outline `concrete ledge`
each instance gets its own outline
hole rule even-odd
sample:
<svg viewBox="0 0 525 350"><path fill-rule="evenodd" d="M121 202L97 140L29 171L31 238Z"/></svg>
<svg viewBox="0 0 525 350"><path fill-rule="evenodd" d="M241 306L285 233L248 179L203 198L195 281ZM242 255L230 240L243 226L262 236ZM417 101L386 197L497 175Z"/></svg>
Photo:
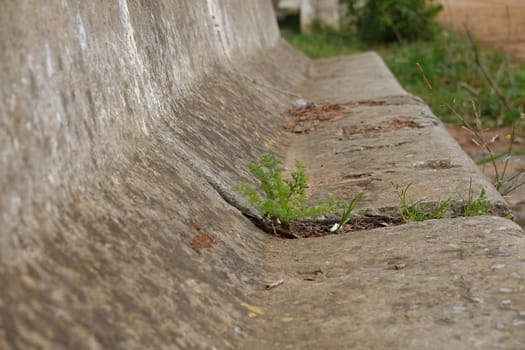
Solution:
<svg viewBox="0 0 525 350"><path fill-rule="evenodd" d="M370 265L379 271L385 260L366 260L366 256L409 257L406 268L415 268L407 286L388 278L372 280L376 295L366 303L385 306L406 341L420 328L425 336L412 339L414 343L392 342L392 348L419 348L422 343L442 341L445 327L433 338L425 321L425 307L415 311L407 299L396 307L388 288L409 294L412 289L428 305L434 297L458 299L448 294L458 286L445 278L444 269L455 267L437 256L455 257L461 254L447 245L449 240L470 254L460 239L476 242L468 261L453 273L460 277L479 262L486 271L488 253L499 258L498 248L511 253L495 263L522 269L518 251L523 249L522 232L509 222L494 218L446 220L375 231L368 250L358 251L366 244L367 233L291 242L281 241L260 231L241 214L245 209L232 185L253 180L245 166L266 151L304 160L312 174L314 198L330 191L344 197L366 190L363 207L380 210L396 205L388 181L414 182L415 198L434 198L464 191L471 176L477 189L485 187L494 203L502 201L422 103L404 92L376 53L311 62L280 39L271 4L260 0L129 2L125 0L84 2L20 0L5 6L0 13L0 285L0 349L111 349L178 348L233 349L247 346L274 348L275 344L337 348L378 331L375 317L356 314L359 325L335 318L329 325L320 307L285 340L287 320L262 318L261 308L278 317L277 306L314 297L325 302L323 309L334 310L334 303L355 305L360 289L342 290L356 275L343 273L349 267L367 272ZM293 280L291 256L303 257L313 246L319 253L303 264L316 264L326 257L339 256L335 280L300 294L287 294L276 288L275 299L263 300L260 291L281 265L283 276ZM506 337L499 338L490 321L480 318L479 328L471 329L467 319L460 328L469 334L448 344L471 344L471 338L484 332L482 347L497 343L510 348L520 339L523 294L513 295L511 304L497 304L498 292L490 290L482 294L484 313L501 321ZM353 103L339 121L325 123L309 135L290 135L282 127L289 122L285 112L299 95L318 102ZM437 235L436 227L446 234L429 250L447 289L423 290L431 278L416 265L426 263L427 237ZM350 132L391 125L395 120L414 126L370 134ZM462 316L468 313L455 302L444 308ZM497 272L501 288L518 289ZM304 316L302 308L290 308L291 318ZM330 328L318 338L310 327ZM450 318L438 322L447 325L460 319ZM514 316L499 309L513 306ZM478 288L497 285L481 281Z"/></svg>
<svg viewBox="0 0 525 350"><path fill-rule="evenodd" d="M522 258L524 234L520 227L510 221L496 217L478 217L436 220L356 233L346 236L329 236L319 239L307 239L299 241L274 241L266 258L271 269L267 272L269 278L286 280L282 286L273 290L258 292L259 304L264 313L249 324L256 336L248 339L242 347L258 349L304 349L308 348L343 349L503 349L520 348L525 341L525 301L523 297L525 276L525 263Z"/></svg>
<svg viewBox="0 0 525 350"><path fill-rule="evenodd" d="M386 66L378 54L374 52L368 52L349 56L316 60L311 63L309 69L309 80L302 86L301 91L303 95L312 100L321 103L325 102L338 103L344 103L377 98L392 95L397 95L406 94L395 78Z"/></svg>

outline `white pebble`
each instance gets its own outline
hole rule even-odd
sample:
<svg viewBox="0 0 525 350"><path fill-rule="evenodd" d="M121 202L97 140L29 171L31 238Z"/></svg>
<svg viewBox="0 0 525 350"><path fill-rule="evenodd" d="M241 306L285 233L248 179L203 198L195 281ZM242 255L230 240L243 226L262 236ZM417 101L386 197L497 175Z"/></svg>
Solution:
<svg viewBox="0 0 525 350"><path fill-rule="evenodd" d="M340 226L339 223L335 223L330 229L330 232L334 232L338 230Z"/></svg>

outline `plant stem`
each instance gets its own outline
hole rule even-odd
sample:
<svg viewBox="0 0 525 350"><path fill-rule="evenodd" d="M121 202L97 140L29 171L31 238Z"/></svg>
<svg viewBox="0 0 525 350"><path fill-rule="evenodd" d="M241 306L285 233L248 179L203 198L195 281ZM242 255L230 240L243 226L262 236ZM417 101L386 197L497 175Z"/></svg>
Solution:
<svg viewBox="0 0 525 350"><path fill-rule="evenodd" d="M512 108L511 104L505 95L501 91L495 82L489 74L482 63L480 57L479 51L475 42L469 29L465 24L465 30L472 47L474 55L474 59L476 64L489 84L493 89L496 93L498 97L508 110L511 110Z"/></svg>

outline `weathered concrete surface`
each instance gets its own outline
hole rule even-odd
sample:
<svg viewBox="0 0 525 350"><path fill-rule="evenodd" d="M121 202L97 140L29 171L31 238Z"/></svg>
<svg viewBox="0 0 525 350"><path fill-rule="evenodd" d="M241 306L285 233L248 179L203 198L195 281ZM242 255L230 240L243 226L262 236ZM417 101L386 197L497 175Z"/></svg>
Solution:
<svg viewBox="0 0 525 350"><path fill-rule="evenodd" d="M253 181L244 166L265 151L288 155L289 160L299 148L317 178L324 176L316 168L319 152L310 145L317 141L324 153L332 141L323 129L295 138L283 131L284 111L297 94L319 102L344 102L370 99L391 101L379 107L360 105L345 118L329 127L353 126L359 119L371 127L393 117L413 118L425 127L398 131L372 142L390 144L396 137L417 142L416 148L382 148L371 163L355 158L362 171L388 181L379 167L382 159L400 157L403 150L415 153L415 160L442 160L449 151L451 164L462 163L461 154L424 107L404 93L376 54L312 63L280 40L270 1L247 0L215 1L49 1L44 4L22 0L3 5L0 15L0 288L0 349L132 349L245 348L246 343L273 349L272 337L280 342L289 330L277 321L256 317L263 302L264 279L294 269L289 257L311 254L307 249L317 246L319 256L345 253L352 258L353 236L337 236L315 241L282 242L258 231L238 210L242 205L231 188L235 183ZM451 235L458 225L457 238L474 235L479 245L493 248L501 235L512 237L508 266L520 266L524 242L517 228L498 219L480 219L478 227L457 219L409 226L405 230L422 234L434 226ZM313 348L344 347L349 329L333 323L334 338L318 337L310 326L323 321L317 312L318 319L298 326L289 345L300 344ZM412 257L410 241L388 228L397 241L374 239L367 254L396 250L396 255ZM417 309L393 331L401 337L414 339L413 347L432 338L414 336L428 309ZM427 196L432 185L437 195L464 186L471 173L467 162L465 178L453 172L448 182L428 181L416 196ZM320 286L315 295L308 289L294 290L287 302L317 295L341 295L343 283ZM422 291L428 277L415 274L407 286L403 280L382 279L393 290L411 289ZM506 336L500 343L511 348L522 333L519 313L515 327L507 327L508 316L502 317ZM440 259L445 242L439 241L435 254L420 247L419 254L447 269L455 267ZM479 320L489 345L497 339L491 323ZM403 176L412 174L413 160L400 160L396 170ZM336 193L350 197L356 190L343 179ZM373 323L363 323L358 333L369 334L382 330ZM500 317L499 306L488 302L485 317ZM382 204L369 195L365 204L371 208L393 203L386 196ZM275 251L275 243L287 254L270 261L266 252ZM366 141L349 136L342 141L350 148ZM286 302L281 293L264 308ZM523 293L510 299L516 307L523 305ZM506 269L494 269L498 281L505 279ZM496 300L500 291L488 290L486 300ZM377 306L392 296L377 292ZM380 263L362 259L361 270ZM347 174L331 162L324 169ZM373 182L369 190L380 194L382 187ZM417 179L435 174L422 169ZM479 175L474 176L476 186L485 186ZM315 187L317 195L330 188ZM415 130L425 133L422 137L410 134ZM327 311L333 302L324 298ZM469 349L468 341L456 343ZM477 264L474 259L462 268Z"/></svg>
<svg viewBox="0 0 525 350"><path fill-rule="evenodd" d="M222 189L248 180L245 164L267 150L278 152L285 144L278 111L283 109L291 97L270 87L274 85L288 91L304 80L308 60L281 42L270 2L260 1L155 1L36 1L24 0L4 3L0 15L0 286L0 349L55 349L236 348L235 326L244 321L246 295L260 272L266 237L220 196Z"/></svg>
<svg viewBox="0 0 525 350"><path fill-rule="evenodd" d="M286 280L279 288L259 292L260 305L264 313L253 320L249 326L258 335L246 341L242 348L260 349L522 349L525 343L525 261L523 257L523 244L524 234L520 227L508 220L494 217L434 220L401 226L357 232L347 236L329 236L319 239L306 239L298 241L274 241L270 247L266 259L274 271L273 278Z"/></svg>
<svg viewBox="0 0 525 350"><path fill-rule="evenodd" d="M408 101L403 105L393 105L358 107L347 113L347 118L337 122L324 124L322 129L315 131L317 138L295 137L293 145L288 152L290 158L305 159L305 165L309 170L312 201L320 200L327 193L333 193L340 197L362 193L363 198L358 207L380 212L384 209L399 207L399 200L393 188L393 183L403 188L410 184L409 197L430 201L445 200L449 198L459 199L468 197L470 182L472 178L472 188L477 198L483 187L494 208L505 208L505 201L493 187L487 178L480 174L474 162L461 151L442 126L424 105L418 104L411 105Z"/></svg>
<svg viewBox="0 0 525 350"><path fill-rule="evenodd" d="M370 52L345 57L322 59L312 62L309 67L308 72L309 79L302 86L300 91L310 99L319 103L327 102L334 103L345 103L353 101L367 100L392 95L406 94L380 57L375 53Z"/></svg>
<svg viewBox="0 0 525 350"><path fill-rule="evenodd" d="M357 54L346 60L342 58L316 61L309 70L314 77L304 86L303 95L316 101L343 102L358 102L342 113L345 118L332 122L325 122L309 135L293 135L292 144L287 151L288 160L301 159L309 171L312 202L323 200L327 193L333 193L339 198L352 197L359 193L364 195L358 207L378 212L398 207L399 201L392 184L397 184L403 188L410 184L409 197L427 201L445 200L449 198L459 199L468 197L470 178L476 197L484 188L494 208L504 208L499 214L504 214L505 201L481 173L475 164L461 149L426 105L419 99L406 93L400 86L377 55L373 53Z"/></svg>

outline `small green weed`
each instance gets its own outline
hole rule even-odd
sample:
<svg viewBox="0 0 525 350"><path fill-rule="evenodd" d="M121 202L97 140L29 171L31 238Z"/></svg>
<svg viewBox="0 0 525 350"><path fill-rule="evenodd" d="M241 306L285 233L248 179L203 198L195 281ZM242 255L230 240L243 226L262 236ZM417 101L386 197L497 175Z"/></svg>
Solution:
<svg viewBox="0 0 525 350"><path fill-rule="evenodd" d="M358 202L362 199L362 194L358 194L357 196L353 198L350 202L346 203L343 202L342 204L347 204L344 206L344 210L340 213L341 218L338 224L336 224L335 229L336 234L344 225L348 223L353 213L353 210Z"/></svg>
<svg viewBox="0 0 525 350"><path fill-rule="evenodd" d="M260 181L259 190L245 184L238 185L234 188L249 199L250 203L260 211L265 221L274 224L279 224L286 228L292 220L308 217L318 217L342 212L342 216L340 226L347 223L353 209L362 196L357 196L349 202L335 199L331 194L328 202L312 206L308 205L307 189L308 179L304 165L298 159L295 164L295 169L291 174L291 179L284 179L282 174L285 170L282 166L282 161L271 154L266 153L261 158L259 164L251 163L247 165L250 171ZM345 208L343 212L340 208Z"/></svg>
<svg viewBox="0 0 525 350"><path fill-rule="evenodd" d="M450 210L452 203L452 197L444 201L438 200L438 203L431 203L423 202L422 200L416 201L409 199L407 195L410 184L409 184L403 188L398 184L392 183L393 188L397 195L400 202L400 214L405 221L420 221L443 218L446 213Z"/></svg>
<svg viewBox="0 0 525 350"><path fill-rule="evenodd" d="M454 198L449 198L444 201L440 200L436 203L409 200L407 193L411 183L404 187L394 183L391 183L397 195L400 202L399 212L405 221L420 221L443 218L447 212L451 209ZM474 196L474 191L472 185L472 178L470 178L469 189L468 194L466 198L459 193L458 194L462 201L462 203L460 215L466 217L488 215L490 211L485 189L481 189L480 194L476 199Z"/></svg>
<svg viewBox="0 0 525 350"><path fill-rule="evenodd" d="M469 189L467 198L465 198L460 194L458 193L463 202L463 207L462 212L463 216L467 217L472 216L478 216L487 215L489 212L488 204L486 196L486 193L484 188L481 189L480 194L478 198L474 198L474 192L472 186L472 178L470 178Z"/></svg>

